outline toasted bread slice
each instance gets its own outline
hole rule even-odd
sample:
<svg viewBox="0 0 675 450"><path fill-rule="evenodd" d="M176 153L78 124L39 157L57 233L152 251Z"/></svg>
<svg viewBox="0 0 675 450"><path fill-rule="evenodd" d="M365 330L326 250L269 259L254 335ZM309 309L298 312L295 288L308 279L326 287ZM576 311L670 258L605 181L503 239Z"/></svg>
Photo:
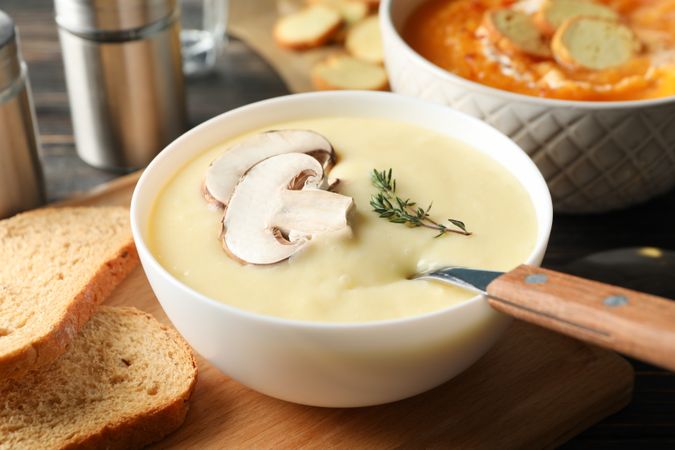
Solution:
<svg viewBox="0 0 675 450"><path fill-rule="evenodd" d="M483 26L486 31L488 40L496 47L500 50L506 53L511 54L518 52L524 53L537 58L549 58L551 54L550 48L546 39L535 24L531 16L523 12L511 9L506 8L486 11L483 20Z"/></svg>
<svg viewBox="0 0 675 450"><path fill-rule="evenodd" d="M21 379L11 381L0 389L0 449L55 449L74 448L127 449L138 448L160 439L180 426L185 419L197 374L196 364L189 347L174 330L161 324L149 315L134 308L119 308L102 306L86 325L65 354L51 365L30 373Z"/></svg>
<svg viewBox="0 0 675 450"><path fill-rule="evenodd" d="M384 60L384 54L378 16L373 15L357 23L350 28L347 34L345 45L346 49L356 58L369 62L377 64L382 64Z"/></svg>
<svg viewBox="0 0 675 450"><path fill-rule="evenodd" d="M114 288L139 262L131 234L128 209L117 207L83 208L49 208L31 211L0 222L0 259L5 263L0 266L0 381L21 376L30 370L50 363L60 356L97 307Z"/></svg>
<svg viewBox="0 0 675 450"><path fill-rule="evenodd" d="M359 60L347 55L333 55L316 65L312 71L312 79L316 88L320 90L388 90L388 82L387 75L383 67L375 64Z"/></svg>
<svg viewBox="0 0 675 450"><path fill-rule="evenodd" d="M619 20L619 14L611 8L605 5L597 3L591 0L544 0L539 10L535 15L535 22L545 34L552 35L568 19L579 16L594 17L602 18L610 20Z"/></svg>
<svg viewBox="0 0 675 450"><path fill-rule="evenodd" d="M343 46L345 42L348 32L351 26L347 25L340 28L340 30L332 36L330 43L338 44Z"/></svg>
<svg viewBox="0 0 675 450"><path fill-rule="evenodd" d="M358 1L363 3L367 5L370 11L376 11L378 8L380 4L380 0L355 0L353 1Z"/></svg>
<svg viewBox="0 0 675 450"><path fill-rule="evenodd" d="M356 23L364 19L368 15L369 11L367 4L361 1L355 0L309 0L309 4L320 4L336 10L340 13L344 22L348 25Z"/></svg>
<svg viewBox="0 0 675 450"><path fill-rule="evenodd" d="M282 47L297 50L303 50L318 47L329 41L340 30L342 23L342 18L340 14L336 9L320 4L315 4L302 9L300 11L279 18L274 28L274 37L278 45Z"/></svg>
<svg viewBox="0 0 675 450"><path fill-rule="evenodd" d="M589 17L576 17L567 20L557 31L553 38L552 45L555 58L560 64L572 69L602 70L621 65L633 58L640 49L640 44L633 32L627 26L611 20Z"/></svg>

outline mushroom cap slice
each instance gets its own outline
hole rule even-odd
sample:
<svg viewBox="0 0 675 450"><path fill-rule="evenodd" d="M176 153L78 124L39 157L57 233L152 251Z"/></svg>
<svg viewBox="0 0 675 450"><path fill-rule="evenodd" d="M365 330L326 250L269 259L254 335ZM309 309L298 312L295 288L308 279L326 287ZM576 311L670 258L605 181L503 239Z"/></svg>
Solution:
<svg viewBox="0 0 675 450"><path fill-rule="evenodd" d="M256 264L272 264L288 258L300 249L312 234L337 229L343 225L346 227L346 219L341 220L335 217L341 213L334 211L334 205L343 205L342 215L346 215L351 206L351 198L316 189L323 177L323 168L315 158L303 153L288 153L267 158L251 168L235 189L223 220L224 229L223 240L224 247L229 254L241 262ZM302 188L309 186L309 197L285 196L290 188ZM283 230L275 221L279 216L288 218L285 224L291 228ZM292 230L298 223L293 221L299 217L305 223L300 230ZM323 209L324 195L330 196L328 207L330 211ZM287 212L295 208L307 210L300 213ZM284 201L288 201L288 207L284 206ZM345 197L339 200L334 196Z"/></svg>
<svg viewBox="0 0 675 450"><path fill-rule="evenodd" d="M207 201L227 207L238 183L247 171L260 162L273 156L290 153L306 153L315 158L321 165L322 173L335 163L335 154L331 144L326 138L315 132L307 130L277 130L255 134L234 145L221 156L213 161L207 170L204 185L204 193Z"/></svg>

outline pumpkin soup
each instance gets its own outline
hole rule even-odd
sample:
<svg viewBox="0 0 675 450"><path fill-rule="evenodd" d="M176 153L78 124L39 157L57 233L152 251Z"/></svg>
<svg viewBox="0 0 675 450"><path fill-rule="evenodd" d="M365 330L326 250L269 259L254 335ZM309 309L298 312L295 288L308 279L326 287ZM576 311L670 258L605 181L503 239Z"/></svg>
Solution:
<svg viewBox="0 0 675 450"><path fill-rule="evenodd" d="M469 80L500 89L533 96L571 100L612 101L651 99L675 95L675 0L430 0L422 5L409 17L402 34L410 46L425 58L444 69Z"/></svg>

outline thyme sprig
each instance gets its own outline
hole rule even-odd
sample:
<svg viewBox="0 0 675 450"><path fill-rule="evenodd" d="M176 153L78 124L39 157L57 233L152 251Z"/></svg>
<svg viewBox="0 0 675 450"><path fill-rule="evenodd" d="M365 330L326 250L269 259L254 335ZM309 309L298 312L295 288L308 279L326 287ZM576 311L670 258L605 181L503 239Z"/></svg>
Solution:
<svg viewBox="0 0 675 450"><path fill-rule="evenodd" d="M462 221L454 219L447 219L451 226L447 226L432 219L429 215L433 202L425 208L419 207L416 202L398 196L396 192L396 178L394 180L391 169L379 171L374 168L371 174L372 184L378 189L377 193L371 196L370 203L375 213L391 222L404 224L410 227L424 227L438 231L437 238L447 233L454 233L467 236L473 233L466 231L466 226Z"/></svg>

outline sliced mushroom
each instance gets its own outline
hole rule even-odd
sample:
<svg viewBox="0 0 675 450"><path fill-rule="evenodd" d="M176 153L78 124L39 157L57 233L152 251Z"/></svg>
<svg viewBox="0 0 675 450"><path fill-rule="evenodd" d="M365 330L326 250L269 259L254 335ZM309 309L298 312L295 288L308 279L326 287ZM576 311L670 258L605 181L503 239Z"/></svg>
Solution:
<svg viewBox="0 0 675 450"><path fill-rule="evenodd" d="M301 249L312 236L329 231L335 231L348 227L347 216L353 205L352 198L318 189L324 177L322 165L314 158L304 153L288 153L268 158L252 167L240 181L230 199L223 221L223 246L230 255L242 262L254 264L272 264L286 259Z"/></svg>
<svg viewBox="0 0 675 450"><path fill-rule="evenodd" d="M321 165L323 170L328 170L335 161L335 154L329 141L321 135L315 132L307 130L279 130L256 134L236 144L212 162L207 171L204 183L204 194L207 201L226 207L235 189L241 178L249 169L265 159L278 155L289 153L305 153L316 159Z"/></svg>
<svg viewBox="0 0 675 450"><path fill-rule="evenodd" d="M280 201L270 220L272 224L286 233L297 232L307 234L312 234L324 232L337 231L348 227L348 214L353 205L353 199L347 196L319 189L308 188L301 190L283 190L280 194Z"/></svg>

